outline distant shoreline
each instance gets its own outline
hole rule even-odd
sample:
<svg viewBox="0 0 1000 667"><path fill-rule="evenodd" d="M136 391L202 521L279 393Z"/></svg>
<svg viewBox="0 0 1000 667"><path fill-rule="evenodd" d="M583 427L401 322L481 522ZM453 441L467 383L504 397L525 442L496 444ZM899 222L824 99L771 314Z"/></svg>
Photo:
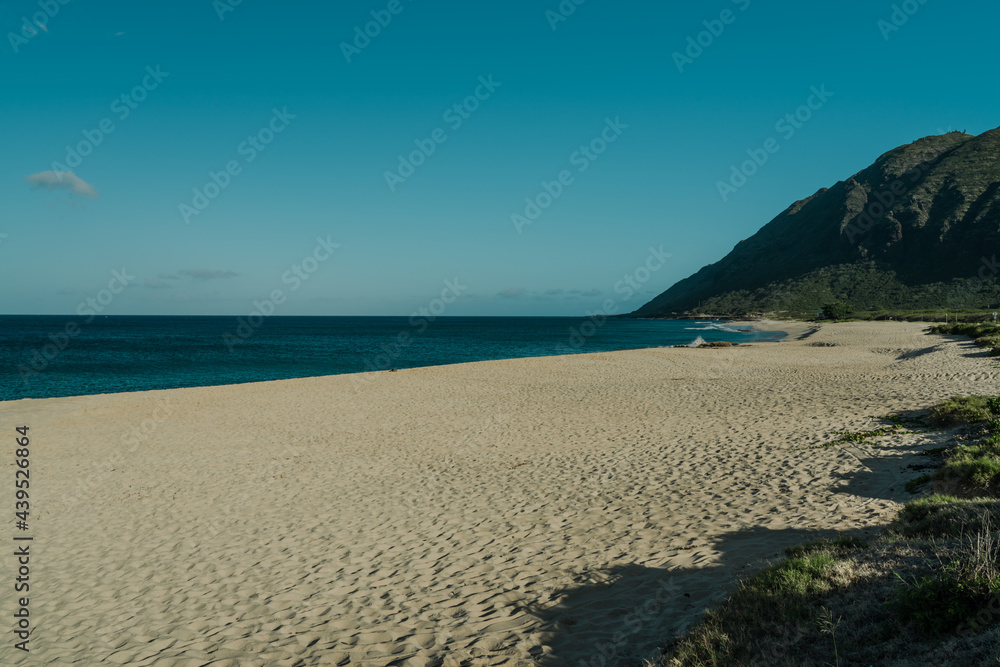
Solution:
<svg viewBox="0 0 1000 667"><path fill-rule="evenodd" d="M793 339L798 338L819 327L819 324L798 320L771 320L766 318L752 319L735 319L723 316L706 316L649 317L635 317L635 319L681 321L720 321L736 327L745 327L755 332L782 332L787 335L777 340Z"/></svg>

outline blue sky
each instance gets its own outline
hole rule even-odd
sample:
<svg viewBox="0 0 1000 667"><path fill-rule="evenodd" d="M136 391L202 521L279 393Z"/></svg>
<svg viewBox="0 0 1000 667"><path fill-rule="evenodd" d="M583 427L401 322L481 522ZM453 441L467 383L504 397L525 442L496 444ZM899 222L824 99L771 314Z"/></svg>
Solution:
<svg viewBox="0 0 1000 667"><path fill-rule="evenodd" d="M716 261L793 202L851 175L894 146L951 129L978 134L1000 125L994 32L1000 12L995 2L871 2L809 3L750 0L662 3L622 0L469 2L409 0L310 2L179 0L170 2L0 1L0 111L4 130L0 178L0 312L64 314L99 294L123 268L127 283L102 310L108 314L245 314L278 289L284 297L278 315L407 315L440 296L447 279L462 286L446 315L579 315L612 300L619 311L630 311L707 263ZM720 195L719 184L771 138L779 148L739 187ZM671 255L658 270L645 273L652 249ZM641 278L636 295L617 288L625 276ZM532 212L526 198L548 206Z"/></svg>

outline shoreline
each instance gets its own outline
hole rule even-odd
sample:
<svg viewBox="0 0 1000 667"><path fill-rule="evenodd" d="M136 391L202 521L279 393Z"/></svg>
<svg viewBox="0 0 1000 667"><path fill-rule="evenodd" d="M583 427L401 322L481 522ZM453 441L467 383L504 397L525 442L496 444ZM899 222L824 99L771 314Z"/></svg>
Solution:
<svg viewBox="0 0 1000 667"><path fill-rule="evenodd" d="M985 392L1000 393L1000 372L969 353L973 343L925 336L921 324L849 322L784 339L781 346L751 344L711 350L660 348L476 362L375 373L361 384L344 375L218 386L0 402L4 428L27 424L33 437L33 519L47 556L32 617L48 632L33 643L33 660L137 663L230 660L249 665L348 660L365 664L465 658L479 664L532 665L541 657L566 665L609 651L637 661L698 620L704 609L725 597L738 578L793 545L821 535L862 530L895 515L912 474L893 445L850 444L821 450L833 431L866 429L872 415L933 404L976 384ZM23 657L3 645L0 662L22 665ZM628 623L642 609L656 609L646 622ZM14 613L5 597L0 613Z"/></svg>
<svg viewBox="0 0 1000 667"><path fill-rule="evenodd" d="M780 320L758 319L756 320L738 320L730 321L729 324L736 326L749 327L753 330L762 332L777 331L783 332L787 335L778 341L793 340L798 340L811 333L820 329L823 324L798 320Z"/></svg>
<svg viewBox="0 0 1000 667"><path fill-rule="evenodd" d="M87 394L74 394L66 396L29 397L0 400L0 406L26 401L40 401L64 398L78 398L90 396L115 396L125 394L219 387L260 385L272 382L282 382L330 377L355 377L390 372L389 368L372 371L360 371L344 373L310 375L264 380L258 380L220 384L203 384L187 386L129 390ZM753 332L784 332L787 336L768 340L764 339L744 341L738 345L751 345L759 343L780 342L799 334L799 329L808 326L807 323L791 321L750 320L744 321L717 320L728 325L748 328ZM689 346L684 344L676 344L589 352L580 352L569 355L563 354L549 354L536 356L509 357L502 359L496 359L473 361L460 361L421 366L401 367L394 370L400 372L426 368L438 368L471 364L524 359L546 359L559 357L663 349L682 349ZM696 331L691 331L694 335L692 342L700 337Z"/></svg>

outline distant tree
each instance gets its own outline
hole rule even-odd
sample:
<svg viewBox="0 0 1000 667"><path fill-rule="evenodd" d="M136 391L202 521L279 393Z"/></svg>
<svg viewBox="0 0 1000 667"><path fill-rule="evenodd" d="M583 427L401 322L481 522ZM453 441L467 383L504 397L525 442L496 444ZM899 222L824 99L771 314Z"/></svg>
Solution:
<svg viewBox="0 0 1000 667"><path fill-rule="evenodd" d="M824 318L832 320L843 320L848 318L852 315L854 311L853 307L842 302L835 302L822 305L822 313Z"/></svg>

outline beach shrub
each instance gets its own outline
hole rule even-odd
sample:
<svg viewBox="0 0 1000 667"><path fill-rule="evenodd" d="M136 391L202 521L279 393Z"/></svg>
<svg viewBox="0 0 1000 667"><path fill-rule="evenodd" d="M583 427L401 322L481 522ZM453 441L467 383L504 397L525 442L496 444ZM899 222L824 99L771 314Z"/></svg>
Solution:
<svg viewBox="0 0 1000 667"><path fill-rule="evenodd" d="M1000 460L992 456L975 456L970 454L958 453L947 461L940 471L938 479L951 483L955 491L965 496L985 495L997 490L997 483L1000 479Z"/></svg>
<svg viewBox="0 0 1000 667"><path fill-rule="evenodd" d="M981 336L975 339L975 344L980 347L987 347L992 348L1000 346L1000 337L993 335L986 336Z"/></svg>
<svg viewBox="0 0 1000 667"><path fill-rule="evenodd" d="M954 324L934 325L926 331L931 334L965 335L975 339L975 344L981 347L988 348L990 357L1000 356L1000 325L992 323L952 323Z"/></svg>
<svg viewBox="0 0 1000 667"><path fill-rule="evenodd" d="M996 398L985 396L956 396L930 409L930 419L936 426L947 427L965 425L983 421L995 416L1000 416L1000 411L994 411L1000 407Z"/></svg>
<svg viewBox="0 0 1000 667"><path fill-rule="evenodd" d="M849 318L854 312L853 307L842 302L825 303L822 307L823 318L833 320L843 320Z"/></svg>
<svg viewBox="0 0 1000 667"><path fill-rule="evenodd" d="M992 432L1000 426L991 420L986 428L992 433L975 444L958 446L949 450L945 462L934 474L935 489L968 498L980 496L1000 496L1000 434Z"/></svg>
<svg viewBox="0 0 1000 667"><path fill-rule="evenodd" d="M1000 336L1000 325L991 323L980 322L978 323L953 323L949 324L935 325L929 328L928 332L934 334L957 335L964 335L976 339L984 337L993 337Z"/></svg>
<svg viewBox="0 0 1000 667"><path fill-rule="evenodd" d="M973 460L969 464L969 478L973 486L986 490L992 490L996 488L998 479L1000 479L1000 460L993 457L981 457Z"/></svg>

